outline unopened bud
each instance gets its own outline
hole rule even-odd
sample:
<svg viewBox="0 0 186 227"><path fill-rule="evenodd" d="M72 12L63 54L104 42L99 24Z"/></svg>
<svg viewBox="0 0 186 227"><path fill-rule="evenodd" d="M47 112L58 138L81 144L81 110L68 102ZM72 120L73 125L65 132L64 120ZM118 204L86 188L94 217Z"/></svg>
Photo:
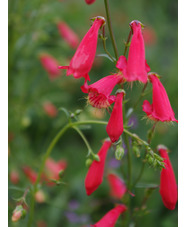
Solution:
<svg viewBox="0 0 186 227"><path fill-rule="evenodd" d="M99 162L100 160L99 155L95 154L97 155L93 155L93 159Z"/></svg>
<svg viewBox="0 0 186 227"><path fill-rule="evenodd" d="M139 147L135 146L133 146L133 150L137 158L138 157L139 159L140 155L140 152Z"/></svg>
<svg viewBox="0 0 186 227"><path fill-rule="evenodd" d="M86 167L88 167L89 168L92 163L92 160L91 159L87 159L85 163Z"/></svg>
<svg viewBox="0 0 186 227"><path fill-rule="evenodd" d="M23 209L22 205L18 205L18 207L17 205L13 212L12 219L13 222L18 222L16 221L20 220L20 218L24 218L26 214L26 210Z"/></svg>
<svg viewBox="0 0 186 227"><path fill-rule="evenodd" d="M59 178L62 178L64 175L64 170L60 170L58 176L59 174Z"/></svg>
<svg viewBox="0 0 186 227"><path fill-rule="evenodd" d="M115 157L117 160L121 160L124 155L124 148L120 146L119 145L116 149L115 153Z"/></svg>
<svg viewBox="0 0 186 227"><path fill-rule="evenodd" d="M35 200L39 203L41 203L45 202L46 197L45 196L44 192L42 190L38 190L35 194Z"/></svg>

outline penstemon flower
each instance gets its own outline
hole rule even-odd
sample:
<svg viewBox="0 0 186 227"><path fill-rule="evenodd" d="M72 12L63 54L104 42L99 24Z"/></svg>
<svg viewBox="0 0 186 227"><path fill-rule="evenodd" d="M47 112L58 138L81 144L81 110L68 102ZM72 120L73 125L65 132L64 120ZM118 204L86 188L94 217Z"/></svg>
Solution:
<svg viewBox="0 0 186 227"><path fill-rule="evenodd" d="M117 206L108 212L100 221L93 225L90 226L95 227L114 227L116 222L119 217L121 213L125 212L127 209L128 208L124 205L117 205Z"/></svg>
<svg viewBox="0 0 186 227"><path fill-rule="evenodd" d="M109 136L112 142L113 143L117 141L123 132L123 113L122 106L123 98L125 94L126 93L122 90L118 90L116 97L116 99L111 115L106 128L107 133Z"/></svg>
<svg viewBox="0 0 186 227"><path fill-rule="evenodd" d="M61 21L59 22L58 22L57 26L60 34L63 39L68 43L70 47L75 48L73 49L77 48L77 47L79 43L79 37L77 35L65 22Z"/></svg>
<svg viewBox="0 0 186 227"><path fill-rule="evenodd" d="M142 30L142 26L141 22L135 20L130 23L130 24L133 34L129 50L128 58L127 60L125 56L120 56L116 65L117 68L121 70L126 81L130 82L133 81L141 81L142 83L146 83L148 78L147 76L147 72L149 72L150 68L147 64L145 58L145 47L142 33L141 28Z"/></svg>
<svg viewBox="0 0 186 227"><path fill-rule="evenodd" d="M115 75L110 75L105 77L90 85L85 88L87 89L83 89L83 92L88 93L88 103L94 107L99 108L105 108L109 107L115 100L117 98L113 95L111 95L111 93L116 84L121 83L123 78L124 77L120 74L113 74Z"/></svg>
<svg viewBox="0 0 186 227"><path fill-rule="evenodd" d="M85 181L85 187L87 195L91 195L99 186L102 182L103 181L103 177L105 162L106 156L109 149L112 144L110 141L106 140L105 140L99 152L98 151L98 155L100 159L99 161L94 160L91 165L86 176Z"/></svg>
<svg viewBox="0 0 186 227"><path fill-rule="evenodd" d="M157 121L163 121L161 122L167 121L167 122L171 121L175 121L178 122L175 118L174 113L171 106L168 96L165 89L160 81L158 77L160 77L155 73L149 73L148 76L153 87L153 98L152 104L148 103L150 102L146 100L143 102L143 110L147 115L150 119Z"/></svg>
<svg viewBox="0 0 186 227"><path fill-rule="evenodd" d="M178 195L177 186L175 177L171 162L170 163L169 157L167 152L167 148L161 145L159 145L158 148L158 150L162 158L164 158L165 168L162 169L160 179L160 193L165 207L171 210L175 209L176 203L177 203Z"/></svg>
<svg viewBox="0 0 186 227"><path fill-rule="evenodd" d="M55 58L48 54L41 54L39 58L40 58L41 63L44 69L48 72L49 76L49 77L51 80L56 78L60 76L61 74L60 70L58 68L59 63L58 62Z"/></svg>
<svg viewBox="0 0 186 227"><path fill-rule="evenodd" d="M52 117L52 118L57 116L58 111L54 104L48 101L43 103L43 108L46 114L50 117Z"/></svg>
<svg viewBox="0 0 186 227"><path fill-rule="evenodd" d="M101 26L105 23L105 19L102 17L96 17L93 24L82 40L77 49L71 61L69 66L59 66L59 69L67 69L67 76L72 75L77 79L82 77L86 79L85 80L84 86L86 86L87 80L91 81L88 74L91 69L95 56L96 52L98 35L98 32Z"/></svg>
<svg viewBox="0 0 186 227"><path fill-rule="evenodd" d="M109 174L107 178L110 186L110 195L115 198L120 199L121 199L126 192L127 190L127 188L123 180L118 177L117 175L113 174Z"/></svg>
<svg viewBox="0 0 186 227"><path fill-rule="evenodd" d="M86 0L84 1L88 4L91 4L95 2L97 0Z"/></svg>

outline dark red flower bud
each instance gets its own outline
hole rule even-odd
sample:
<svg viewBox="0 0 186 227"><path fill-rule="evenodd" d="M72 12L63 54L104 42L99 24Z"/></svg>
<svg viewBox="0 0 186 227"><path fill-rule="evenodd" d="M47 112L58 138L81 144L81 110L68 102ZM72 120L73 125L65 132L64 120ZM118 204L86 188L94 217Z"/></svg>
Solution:
<svg viewBox="0 0 186 227"><path fill-rule="evenodd" d="M160 193L165 207L171 210L175 209L176 204L178 199L178 194L176 181L174 173L171 162L170 163L169 157L167 152L167 148L161 145L159 145L158 148L158 150L162 158L164 158L165 168L162 169L160 179Z"/></svg>
<svg viewBox="0 0 186 227"><path fill-rule="evenodd" d="M102 182L103 181L103 177L105 162L106 157L108 149L109 149L112 144L110 141L106 140L105 140L98 154L100 161L98 161L94 160L91 165L86 176L85 181L85 186L87 195L91 195L99 186Z"/></svg>
<svg viewBox="0 0 186 227"><path fill-rule="evenodd" d="M117 205L117 206L108 212L100 221L93 225L90 226L95 227L114 227L116 222L119 217L121 213L125 212L127 209L128 208L124 205Z"/></svg>

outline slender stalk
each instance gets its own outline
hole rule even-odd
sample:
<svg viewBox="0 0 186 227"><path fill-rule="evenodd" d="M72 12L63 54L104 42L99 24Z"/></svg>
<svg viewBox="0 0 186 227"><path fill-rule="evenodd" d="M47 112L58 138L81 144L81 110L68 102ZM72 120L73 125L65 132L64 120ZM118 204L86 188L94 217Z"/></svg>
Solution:
<svg viewBox="0 0 186 227"><path fill-rule="evenodd" d="M113 62L117 62L116 61L109 52L106 47L106 43L105 32L105 28L103 25L103 30L102 31L103 37L101 38L103 42L103 47L107 55L111 58Z"/></svg>
<svg viewBox="0 0 186 227"><path fill-rule="evenodd" d="M75 126L71 127L76 131L78 131L76 132L80 135L84 142L87 147L88 151L88 155L91 154L94 156L95 156L95 155L90 146L86 138L79 128Z"/></svg>
<svg viewBox="0 0 186 227"><path fill-rule="evenodd" d="M132 188L135 187L138 182L141 178L143 174L145 166L145 162L143 162L140 172L136 180L132 186ZM153 135L155 130L155 128L157 124L157 122L155 122L152 127L148 134L151 134L151 136L149 136L148 141L149 146L152 140ZM145 157L147 152L147 148L144 155L144 159Z"/></svg>
<svg viewBox="0 0 186 227"><path fill-rule="evenodd" d="M132 35L132 31L130 29L129 35L127 41L125 45L124 56L126 56L127 51L130 41Z"/></svg>
<svg viewBox="0 0 186 227"><path fill-rule="evenodd" d="M116 44L114 35L112 27L110 13L109 4L108 0L104 0L105 7L107 19L108 27L112 43L112 44L114 51L116 59L117 61L118 59L118 52Z"/></svg>
<svg viewBox="0 0 186 227"><path fill-rule="evenodd" d="M141 100L144 95L145 90L148 84L148 83L149 82L145 83L140 95L138 99L134 105L133 107L133 111L135 109Z"/></svg>

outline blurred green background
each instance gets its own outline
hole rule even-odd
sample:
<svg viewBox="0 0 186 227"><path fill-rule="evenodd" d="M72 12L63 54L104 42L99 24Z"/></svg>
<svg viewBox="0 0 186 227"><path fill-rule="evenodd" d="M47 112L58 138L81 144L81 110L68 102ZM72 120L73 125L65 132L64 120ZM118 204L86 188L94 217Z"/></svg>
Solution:
<svg viewBox="0 0 186 227"><path fill-rule="evenodd" d="M106 17L103 0L97 0L93 5L88 5L82 0L66 0L62 1L36 0L29 1L25 0L9 0L9 172L16 170L20 176L20 180L16 187L9 181L9 226L26 226L28 216L17 223L11 223L11 216L16 204L15 198L19 198L30 183L22 171L22 166L28 165L38 172L42 157L52 139L67 121L63 112L59 111L55 118L49 117L43 109L43 103L50 100L57 108L64 107L72 112L78 109L83 109L79 119L109 119L108 114L98 112L86 104L86 94L82 93L80 87L84 83L82 79L76 80L71 76L66 78L64 69L61 77L51 81L40 63L39 54L45 52L56 58L61 65L67 65L75 51L69 47L61 37L55 23L60 20L64 21L77 33L81 40L90 27L90 18L98 15ZM66 185L51 187L44 186L43 189L47 196L46 202L42 204L36 204L36 209L33 226L39 226L37 221L44 220L48 227L58 226L71 227L75 226L80 227L97 222L104 214L114 206L113 201L109 196L108 182L105 178L99 189L89 197L85 194L84 181L87 171L85 164L87 149L79 135L71 129L60 140L50 156L56 160L65 159L68 163L64 178ZM161 80L167 91L173 109L177 119L178 113L178 78L177 25L177 1L171 0L148 0L110 0L112 23L120 56L124 50L124 43L127 39L129 32L129 23L133 20L140 20L150 31L150 41L146 41L146 59L152 70L162 76ZM170 211L164 207L157 188L147 203L150 213L147 215L137 219L137 226L166 227L177 227L177 209ZM170 157L177 179L177 156L178 148L177 139L178 133L176 124L172 125L159 123L152 141L152 147L156 148L157 144L165 144L170 150ZM116 70L115 65L106 58L96 57L94 65L89 74L92 83ZM105 127L95 125L83 130L94 151L97 152L101 146L101 141L107 136ZM147 130L151 128L152 124L143 119L145 115L141 108L142 100L134 115L136 122L136 128L131 130L139 135L145 141ZM105 173L112 169L121 177L121 168L126 169L127 162L125 156L122 164L114 161L114 153L111 149L108 155L106 164ZM142 85L135 83L132 89L125 84L128 99L127 108L134 104L142 89ZM159 184L159 171L146 166L145 173L140 182ZM144 194L144 189L140 188L132 193L137 194L132 200L133 207L139 206ZM142 162L133 155L133 166L132 175L135 180ZM107 28L106 26L107 49L114 55ZM105 53L100 39L98 43L97 54ZM151 96L150 92L146 98L151 102ZM26 197L29 204L30 195ZM116 225L120 226L121 218Z"/></svg>

